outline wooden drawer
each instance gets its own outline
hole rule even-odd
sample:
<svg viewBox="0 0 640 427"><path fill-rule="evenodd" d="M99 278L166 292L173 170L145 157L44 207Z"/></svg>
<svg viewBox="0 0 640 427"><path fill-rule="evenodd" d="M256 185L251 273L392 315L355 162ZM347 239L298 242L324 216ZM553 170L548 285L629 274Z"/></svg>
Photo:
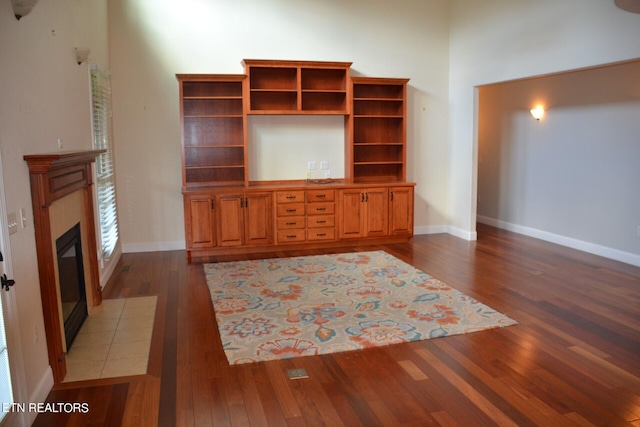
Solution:
<svg viewBox="0 0 640 427"><path fill-rule="evenodd" d="M335 201L335 190L307 190L307 202L314 202Z"/></svg>
<svg viewBox="0 0 640 427"><path fill-rule="evenodd" d="M305 205L302 203L286 203L282 204L277 204L277 216L300 216L305 214Z"/></svg>
<svg viewBox="0 0 640 427"><path fill-rule="evenodd" d="M307 217L307 228L332 227L336 226L335 225L335 215L316 215Z"/></svg>
<svg viewBox="0 0 640 427"><path fill-rule="evenodd" d="M305 228L305 216L293 217L289 217L285 216L277 218L277 226L278 230L292 229Z"/></svg>
<svg viewBox="0 0 640 427"><path fill-rule="evenodd" d="M307 238L309 241L326 240L335 240L335 228L310 228L307 232Z"/></svg>
<svg viewBox="0 0 640 427"><path fill-rule="evenodd" d="M310 215L314 215L335 214L335 203L331 202L325 203L311 203L307 204L307 213Z"/></svg>
<svg viewBox="0 0 640 427"><path fill-rule="evenodd" d="M300 203L305 201L305 193L303 189L298 191L280 191L276 192L276 202L279 203L296 203L296 202Z"/></svg>
<svg viewBox="0 0 640 427"><path fill-rule="evenodd" d="M300 242L305 241L305 235L306 233L304 229L293 229L291 230L282 230L278 231L277 235L278 243L296 242Z"/></svg>

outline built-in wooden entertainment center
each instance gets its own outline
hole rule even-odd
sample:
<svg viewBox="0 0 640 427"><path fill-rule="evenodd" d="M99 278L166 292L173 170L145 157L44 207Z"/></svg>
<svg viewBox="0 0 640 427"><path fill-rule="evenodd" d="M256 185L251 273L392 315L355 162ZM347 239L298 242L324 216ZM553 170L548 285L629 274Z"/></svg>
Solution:
<svg viewBox="0 0 640 427"><path fill-rule="evenodd" d="M255 60L244 59L245 74L178 74L182 142L183 182L187 258L232 254L256 253L280 249L320 248L406 241L413 236L413 201L414 183L406 182L406 86L409 79L350 77L351 63L340 62ZM248 163L248 119L249 115L340 115L345 117L345 164L344 179L320 180L250 181Z"/></svg>

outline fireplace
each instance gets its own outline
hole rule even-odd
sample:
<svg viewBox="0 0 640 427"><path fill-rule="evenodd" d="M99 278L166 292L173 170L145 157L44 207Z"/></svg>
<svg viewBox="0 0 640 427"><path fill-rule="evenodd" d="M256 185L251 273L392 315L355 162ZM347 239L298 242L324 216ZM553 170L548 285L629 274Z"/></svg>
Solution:
<svg viewBox="0 0 640 427"><path fill-rule="evenodd" d="M84 321L88 316L82 251L80 222L56 239L56 244L61 305L67 351L69 350L78 332Z"/></svg>
<svg viewBox="0 0 640 427"><path fill-rule="evenodd" d="M103 149L28 155L24 156L30 175L40 286L49 360L55 383L62 382L66 374L66 353L73 340L73 329L77 332L83 321L83 317L102 301L97 253L92 174L92 164ZM75 236L67 236L68 231Z"/></svg>

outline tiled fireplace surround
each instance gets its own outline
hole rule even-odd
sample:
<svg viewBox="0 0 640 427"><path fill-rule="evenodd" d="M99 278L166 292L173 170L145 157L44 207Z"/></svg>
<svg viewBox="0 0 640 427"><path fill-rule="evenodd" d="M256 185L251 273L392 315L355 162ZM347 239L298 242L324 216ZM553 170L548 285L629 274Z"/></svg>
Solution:
<svg viewBox="0 0 640 427"><path fill-rule="evenodd" d="M85 151L63 152L51 154L28 155L24 157L29 167L33 205L38 263L46 335L49 358L55 382L61 383L66 375L66 360L67 346L65 342L58 277L58 270L55 240L76 224L80 222L83 262L88 312L102 301L97 258L96 237L93 203L92 164L101 151Z"/></svg>

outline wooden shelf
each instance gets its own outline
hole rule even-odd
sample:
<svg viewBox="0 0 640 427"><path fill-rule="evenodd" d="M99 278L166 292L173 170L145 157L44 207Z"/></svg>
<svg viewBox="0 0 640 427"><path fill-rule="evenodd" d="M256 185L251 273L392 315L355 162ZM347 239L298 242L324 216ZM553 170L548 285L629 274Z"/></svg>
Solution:
<svg viewBox="0 0 640 427"><path fill-rule="evenodd" d="M185 117L198 117L235 116L242 117L243 111L243 103L242 98L223 98L212 97L208 98L193 98L183 99L183 112Z"/></svg>
<svg viewBox="0 0 640 427"><path fill-rule="evenodd" d="M249 102L247 114L336 114L345 115L349 114L348 90L351 63L331 62L291 61L249 60L245 59L243 62L248 79L248 92Z"/></svg>
<svg viewBox="0 0 640 427"><path fill-rule="evenodd" d="M403 182L406 178L406 89L407 79L372 78L352 77L353 113L350 119L350 128L351 146L347 154L353 169L348 171L349 176L356 182Z"/></svg>
<svg viewBox="0 0 640 427"><path fill-rule="evenodd" d="M244 87L245 75L178 75L180 90L180 99L182 138L183 187L207 185L234 185L245 182L248 178L246 164L246 118L244 112Z"/></svg>
<svg viewBox="0 0 640 427"><path fill-rule="evenodd" d="M369 100L399 100L403 102L405 101L405 87L408 82L408 79L375 78L361 77L354 77L352 80L354 84L353 91L353 96L354 100L362 99Z"/></svg>

